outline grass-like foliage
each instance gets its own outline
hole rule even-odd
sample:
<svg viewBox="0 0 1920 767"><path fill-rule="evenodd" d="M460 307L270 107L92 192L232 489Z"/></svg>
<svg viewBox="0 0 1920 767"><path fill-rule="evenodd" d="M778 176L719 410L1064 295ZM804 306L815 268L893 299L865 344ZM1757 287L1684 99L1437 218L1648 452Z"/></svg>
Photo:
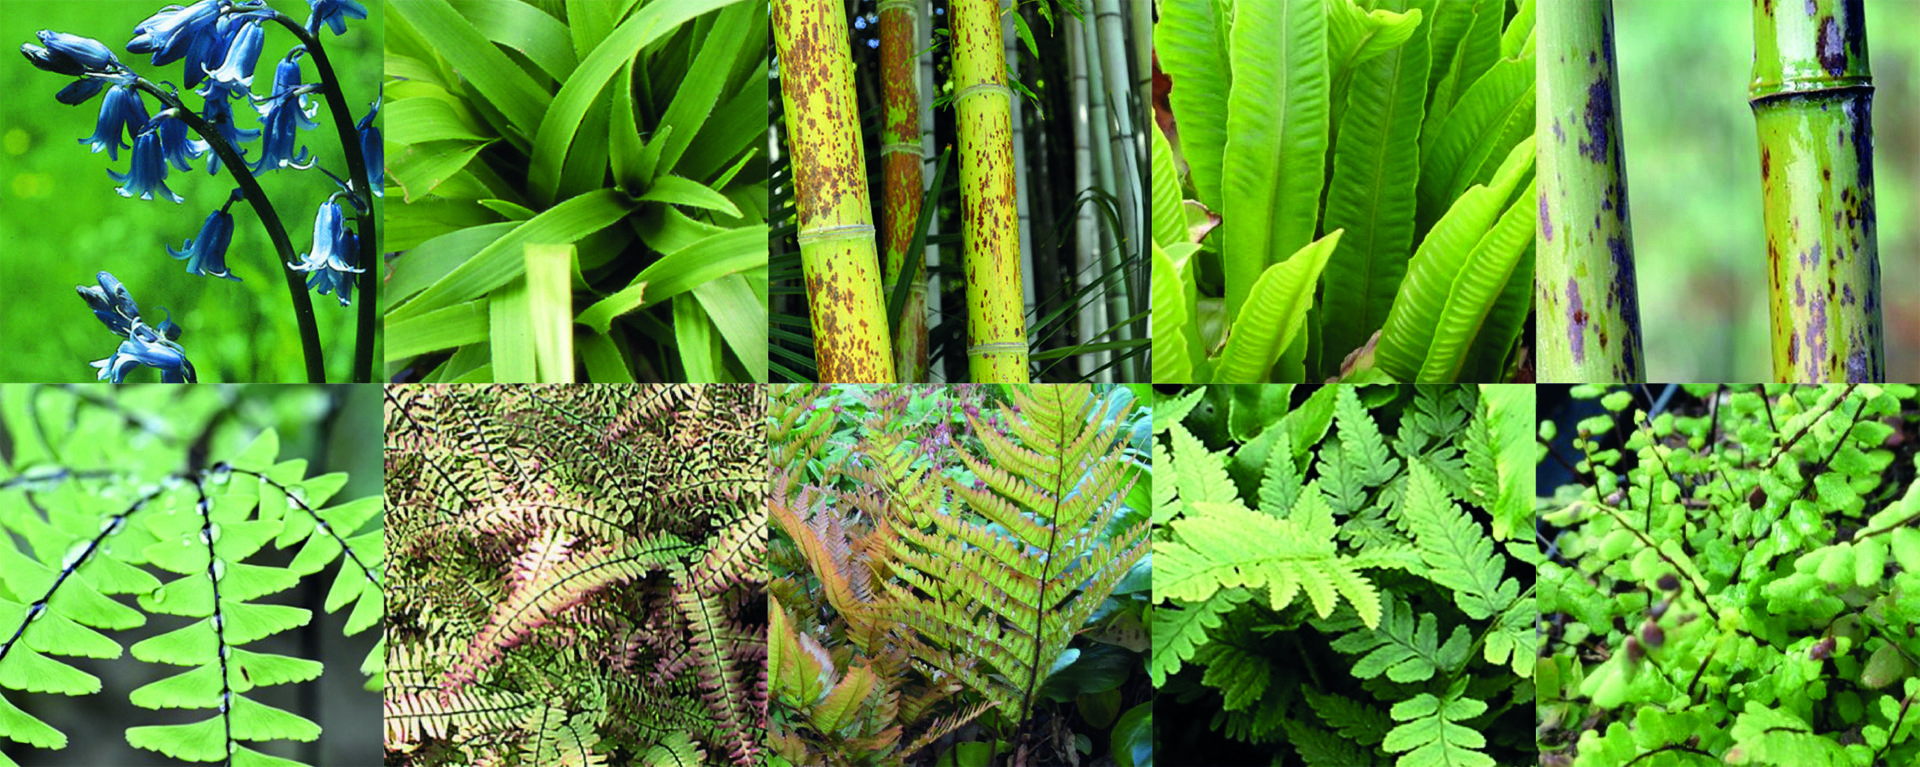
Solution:
<svg viewBox="0 0 1920 767"><path fill-rule="evenodd" d="M389 764L649 765L758 764L765 716L765 445L762 397L748 386L403 386L388 389L387 497L398 554L392 565L394 626L385 739Z"/></svg>
<svg viewBox="0 0 1920 767"><path fill-rule="evenodd" d="M1146 644L1141 619L1148 583L1145 455L1134 443L1146 437L1146 415L1135 411L1132 391L1075 384L1010 388L1010 402L983 414L981 391L971 388L778 386L773 400L773 517L782 534L774 545L771 664L773 750L789 764L812 765L948 764L1066 763L1070 756L1105 756L1126 766L1151 763L1149 690L1141 682Z"/></svg>
<svg viewBox="0 0 1920 767"><path fill-rule="evenodd" d="M769 57L767 4L734 0L467 2L395 0L386 33L389 251L402 251L389 276L385 355L390 378L429 382L504 382L765 381L767 372L765 123Z"/></svg>
<svg viewBox="0 0 1920 767"><path fill-rule="evenodd" d="M1159 720L1160 764L1305 764L1317 767L1477 767L1531 761L1534 740L1523 715L1533 709L1535 548L1524 536L1532 520L1525 436L1534 408L1530 386L1328 385L1306 394L1289 385L1210 386L1163 400L1155 412L1154 550L1160 571L1153 585L1153 674L1158 703L1171 712Z"/></svg>
<svg viewBox="0 0 1920 767"><path fill-rule="evenodd" d="M1577 409L1540 424L1541 458L1565 473L1542 516L1548 556L1538 572L1546 643L1537 675L1543 765L1764 765L1782 767L1869 767L1920 764L1920 678L1920 599L1920 490L1914 486L1920 400L1913 386L1674 386L1652 402L1633 391L1584 386L1570 390ZM1555 437L1568 430L1571 453Z"/></svg>
<svg viewBox="0 0 1920 767"><path fill-rule="evenodd" d="M1524 357L1523 329L1532 301L1534 75L1533 4L1463 0L1245 0L1165 0L1155 32L1157 59L1171 81L1171 119L1158 120L1152 161L1154 381L1181 383L1344 380L1437 382L1511 380Z"/></svg>
<svg viewBox="0 0 1920 767"><path fill-rule="evenodd" d="M326 587L325 609L349 611L343 630L351 636L379 626L383 617L381 504L379 498L335 499L349 478L343 472L308 477L306 459L281 460L278 433L248 426L242 408L271 407L273 399L304 397L294 389L271 395L205 387L187 395L154 387L89 391L14 386L0 390L0 419L8 445L0 470L0 638L0 737L38 749L66 749L72 736L95 737L82 722L47 722L27 694L104 695L102 679L75 665L130 653L156 681L114 694L143 709L185 709L189 717L146 716L125 729L126 744L185 762L219 762L240 767L282 767L299 763L267 752L289 752L275 741L315 741L322 734L310 711L288 711L281 685L311 682L324 672L317 659L280 654L296 644L276 635L301 629L315 618L310 610L268 598L294 588ZM151 619L170 628L125 647L108 633L141 629ZM380 688L384 653L376 647L361 668L369 690ZM111 759L128 764L141 758L128 751ZM9 750L0 765L14 767L14 753Z"/></svg>

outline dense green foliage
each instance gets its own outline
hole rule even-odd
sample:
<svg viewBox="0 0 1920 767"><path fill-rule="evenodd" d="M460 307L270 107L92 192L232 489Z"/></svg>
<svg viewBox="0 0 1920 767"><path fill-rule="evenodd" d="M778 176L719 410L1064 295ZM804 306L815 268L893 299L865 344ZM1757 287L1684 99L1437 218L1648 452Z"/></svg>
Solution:
<svg viewBox="0 0 1920 767"><path fill-rule="evenodd" d="M4 461L0 461L0 562L0 737L39 749L67 749L72 736L100 738L99 728L80 721L45 722L46 710L18 692L86 696L103 693L102 679L75 664L122 658L123 644L103 631L126 635L156 619L173 629L149 634L126 650L139 662L160 666L141 675L153 681L123 694L139 709L187 709L191 719L142 715L127 723L126 744L184 761L267 767L295 766L283 741L314 741L322 735L315 710L290 711L280 685L313 682L324 670L318 659L282 654L315 640L302 629L316 618L281 592L313 601L324 588L327 612L346 611L343 633L353 636L379 626L383 617L381 504L378 496L336 501L349 476L338 472L309 477L307 459L282 460L278 432L256 426L264 414L313 412L315 390L229 387L88 389L12 386L0 390ZM361 667L369 691L382 687L384 651L375 646ZM92 758L125 763L142 758L128 751L106 757L90 746L78 746ZM10 745L0 764L13 767L15 752Z"/></svg>
<svg viewBox="0 0 1920 767"><path fill-rule="evenodd" d="M1538 671L1543 762L1559 765L1765 765L1781 767L1871 767L1919 763L1920 635L1920 491L1914 483L1919 403L1914 386L1695 386L1659 406L1628 391L1576 386L1575 399L1599 399L1605 410L1577 421L1572 439L1577 482L1557 488L1542 519L1549 523L1548 560L1539 567L1540 606L1549 641ZM1543 445L1558 436L1554 422L1540 424Z"/></svg>
<svg viewBox="0 0 1920 767"><path fill-rule="evenodd" d="M1532 518L1524 436L1534 408L1530 386L1323 386L1309 395L1278 384L1198 388L1156 407L1154 464L1163 480L1154 486L1155 553L1161 570L1153 585L1153 676L1159 705L1161 764L1306 764L1318 767L1481 767L1532 760L1533 738L1523 715L1533 709L1534 624Z"/></svg>
<svg viewBox="0 0 1920 767"><path fill-rule="evenodd" d="M1522 330L1532 302L1534 71L1531 0L1511 10L1506 0L1385 0L1370 12L1351 0L1170 0L1162 5L1155 50L1170 82L1171 119L1163 119L1154 138L1152 271L1155 381L1189 383L1323 380L1337 375L1355 381L1500 381L1513 376L1522 359Z"/></svg>
<svg viewBox="0 0 1920 767"><path fill-rule="evenodd" d="M766 452L762 394L743 385L402 387L388 389L387 497L396 546L390 604L395 615L384 734L389 764L648 765L759 764L765 713L764 583Z"/></svg>
<svg viewBox="0 0 1920 767"><path fill-rule="evenodd" d="M1143 618L1152 570L1147 554L1147 418L1128 389L1044 385L1005 388L1010 398L991 411L984 387L777 386L771 408L774 473L771 614L772 750L789 764L802 765L994 764L1045 763L1107 757L1126 767L1152 764L1150 690L1144 678L1147 643Z"/></svg>
<svg viewBox="0 0 1920 767"><path fill-rule="evenodd" d="M397 251L386 294L387 372L400 380L521 382L760 381L766 380L766 162L762 154L768 58L766 4L730 0L450 3L446 0L396 0L387 35L388 251Z"/></svg>

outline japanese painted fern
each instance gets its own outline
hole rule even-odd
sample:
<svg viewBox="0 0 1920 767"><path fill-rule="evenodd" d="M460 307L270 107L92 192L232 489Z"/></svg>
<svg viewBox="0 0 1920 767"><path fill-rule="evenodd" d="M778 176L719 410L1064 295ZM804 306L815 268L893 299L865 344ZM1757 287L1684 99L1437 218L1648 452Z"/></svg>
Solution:
<svg viewBox="0 0 1920 767"><path fill-rule="evenodd" d="M330 579L326 611L349 610L344 629L350 636L378 626L383 618L381 505L378 496L336 502L347 474L308 476L306 459L281 461L278 435L268 428L240 450L246 429L232 422L243 400L231 389L191 391L128 388L95 392L12 386L0 393L7 456L0 463L0 522L8 536L0 555L0 736L39 749L67 749L70 735L22 708L24 692L84 696L103 692L102 680L67 659L117 659L124 647L107 633L138 629L152 617L177 627L132 644L131 655L170 674L127 693L141 709L187 709L194 722L128 726L126 743L176 760L260 767L298 764L260 749L264 742L317 740L322 728L306 716L261 702L263 688L308 682L322 675L322 662L273 652L285 643L265 641L312 621L310 610L266 600L313 579ZM370 691L381 687L384 651L376 648L362 667ZM0 765L14 767L14 757L0 752Z"/></svg>
<svg viewBox="0 0 1920 767"><path fill-rule="evenodd" d="M1209 764L1289 751L1306 764L1344 767L1391 763L1401 767L1484 767L1531 751L1531 732L1508 711L1531 711L1535 634L1531 583L1532 541L1521 537L1530 526L1531 487L1525 455L1504 449L1506 434L1523 434L1534 409L1527 387L1329 386L1294 404L1289 394L1249 386L1204 388L1161 404L1168 417L1157 419L1156 467L1173 485L1155 488L1156 556L1153 675L1159 698L1203 715L1191 723L1179 712L1160 723L1163 752ZM1210 733L1222 733L1243 745L1220 750Z"/></svg>

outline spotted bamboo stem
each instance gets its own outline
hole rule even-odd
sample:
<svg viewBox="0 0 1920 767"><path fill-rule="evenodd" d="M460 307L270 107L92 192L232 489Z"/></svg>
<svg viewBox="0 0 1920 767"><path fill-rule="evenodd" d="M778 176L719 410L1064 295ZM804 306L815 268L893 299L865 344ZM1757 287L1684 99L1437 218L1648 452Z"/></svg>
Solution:
<svg viewBox="0 0 1920 767"><path fill-rule="evenodd" d="M844 5L838 0L775 0L772 4L772 23L778 55L798 218L798 236L807 291L819 381L831 383L893 383L896 376L881 284L881 271L873 227Z"/></svg>
<svg viewBox="0 0 1920 767"><path fill-rule="evenodd" d="M1538 380L1545 382L1645 382L1631 223L1620 120L1611 0L1567 0L1537 5L1539 107L1536 111L1536 133L1544 138L1538 151L1537 304L1541 327L1538 336Z"/></svg>
<svg viewBox="0 0 1920 767"><path fill-rule="evenodd" d="M965 245L970 373L975 382L1025 383L1029 380L1027 347L1011 133L1011 91L1008 86L998 4L995 0L953 0L950 9L955 67L952 83L960 137L963 237Z"/></svg>
<svg viewBox="0 0 1920 767"><path fill-rule="evenodd" d="M1882 381L1885 375L1873 184L1872 87L1862 0L1755 0L1753 15L1755 50L1750 97L1758 131L1769 272L1774 377L1781 382Z"/></svg>
<svg viewBox="0 0 1920 767"><path fill-rule="evenodd" d="M919 92L917 86L916 46L917 0L887 0L879 6L880 52L884 105L883 140L883 179L885 204L882 210L884 253L884 296L892 296L897 281L907 278L912 284L893 343L897 380L904 382L925 381L928 373L927 296L923 255L909 253L920 213L924 191L922 146L919 134Z"/></svg>

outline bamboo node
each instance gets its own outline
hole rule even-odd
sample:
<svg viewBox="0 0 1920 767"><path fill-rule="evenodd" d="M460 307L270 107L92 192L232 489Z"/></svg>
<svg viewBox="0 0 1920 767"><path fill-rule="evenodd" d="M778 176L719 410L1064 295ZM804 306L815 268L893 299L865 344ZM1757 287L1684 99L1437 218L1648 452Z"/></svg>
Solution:
<svg viewBox="0 0 1920 767"><path fill-rule="evenodd" d="M881 0L878 5L876 14L883 14L889 10L903 10L910 16L917 18L918 0Z"/></svg>
<svg viewBox="0 0 1920 767"><path fill-rule="evenodd" d="M1019 341L1012 342L991 342L968 346L967 355L982 354L1025 352L1030 348L1027 343Z"/></svg>
<svg viewBox="0 0 1920 767"><path fill-rule="evenodd" d="M820 227L799 232L797 239L801 246L817 243L862 238L872 238L876 229L870 224L851 224L834 226Z"/></svg>
<svg viewBox="0 0 1920 767"><path fill-rule="evenodd" d="M888 143L883 145L882 150L882 156L892 153L902 153L911 154L918 157L925 157L922 145L917 142L902 142L900 143Z"/></svg>
<svg viewBox="0 0 1920 767"><path fill-rule="evenodd" d="M1008 86L997 83L988 82L972 85L960 90L951 101L956 109L964 99L971 96L986 93L1001 95L1011 102L1012 98L1012 91Z"/></svg>

